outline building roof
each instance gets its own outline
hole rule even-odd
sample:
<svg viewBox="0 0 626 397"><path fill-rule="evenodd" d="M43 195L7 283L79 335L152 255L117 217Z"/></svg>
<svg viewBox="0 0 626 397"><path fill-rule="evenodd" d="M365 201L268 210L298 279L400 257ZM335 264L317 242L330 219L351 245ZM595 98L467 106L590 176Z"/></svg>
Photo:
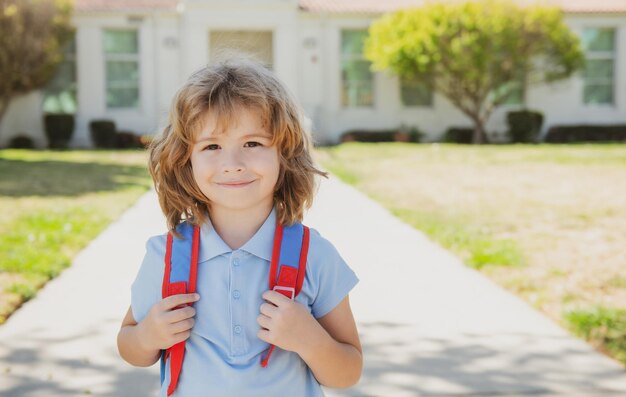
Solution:
<svg viewBox="0 0 626 397"><path fill-rule="evenodd" d="M126 11L139 10L143 11L158 10L175 10L180 0L75 0L75 10L81 12Z"/></svg>
<svg viewBox="0 0 626 397"><path fill-rule="evenodd" d="M393 11L403 8L414 6L421 6L433 0L340 0L299 0L300 7L305 11L316 12L341 13L381 13ZM564 12L571 13L613 13L626 12L626 0L514 0L522 4L532 4L539 3L543 5L551 4L560 7ZM458 1L466 1L464 0L438 0L447 2Z"/></svg>
<svg viewBox="0 0 626 397"><path fill-rule="evenodd" d="M343 13L382 13L412 6L421 6L433 0L299 0L299 5L302 10L312 12ZM94 11L161 10L175 10L178 4L184 0L75 0L75 11L90 12ZM514 0L522 4L532 4L538 2L542 4L552 4L560 7L566 13L613 13L626 12L626 0ZM437 0L447 2L464 0Z"/></svg>

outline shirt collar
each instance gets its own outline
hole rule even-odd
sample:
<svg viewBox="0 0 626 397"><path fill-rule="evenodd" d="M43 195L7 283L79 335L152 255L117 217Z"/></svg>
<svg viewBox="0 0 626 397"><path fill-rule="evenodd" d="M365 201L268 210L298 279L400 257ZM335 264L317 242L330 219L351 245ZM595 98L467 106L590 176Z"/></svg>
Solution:
<svg viewBox="0 0 626 397"><path fill-rule="evenodd" d="M228 245L223 241L214 228L209 217L207 217L207 221L202 225L200 233L200 242L199 263L207 261L221 255L232 251Z"/></svg>
<svg viewBox="0 0 626 397"><path fill-rule="evenodd" d="M258 231L240 249L265 260L271 261L276 223L276 211L273 207L272 210ZM201 226L201 232L199 262L204 262L224 254L232 252L231 248L226 244L218 234L213 226L209 217L207 217L207 222Z"/></svg>
<svg viewBox="0 0 626 397"><path fill-rule="evenodd" d="M241 247L241 249L247 252L265 260L271 261L276 224L276 211L274 207L262 225L252 238Z"/></svg>

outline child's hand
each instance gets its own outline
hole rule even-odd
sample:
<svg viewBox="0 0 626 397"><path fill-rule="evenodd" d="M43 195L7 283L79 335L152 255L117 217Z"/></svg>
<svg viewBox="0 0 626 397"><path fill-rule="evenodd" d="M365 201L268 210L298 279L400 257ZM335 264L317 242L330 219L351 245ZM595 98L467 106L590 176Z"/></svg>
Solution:
<svg viewBox="0 0 626 397"><path fill-rule="evenodd" d="M148 314L138 326L141 330L142 340L146 349L153 350L163 350L189 338L193 326L196 321L192 318L196 312L194 308L186 305L196 301L200 298L198 294L180 294L167 297L153 305Z"/></svg>
<svg viewBox="0 0 626 397"><path fill-rule="evenodd" d="M320 325L310 313L305 306L298 302L294 301L275 291L268 290L261 296L270 303L263 303L260 307L261 314L258 316L257 321L262 328L257 335L260 339L268 343L273 344L282 349L299 353L305 349L310 343L312 339L311 337Z"/></svg>

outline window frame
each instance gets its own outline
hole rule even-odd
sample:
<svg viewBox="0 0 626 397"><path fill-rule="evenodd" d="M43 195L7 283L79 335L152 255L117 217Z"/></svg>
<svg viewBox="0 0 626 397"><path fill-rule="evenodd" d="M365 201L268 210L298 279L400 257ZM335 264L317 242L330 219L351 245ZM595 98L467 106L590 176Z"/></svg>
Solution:
<svg viewBox="0 0 626 397"><path fill-rule="evenodd" d="M367 27L361 28L357 27L339 28L339 31L339 97L340 109L371 109L375 108L376 104L375 73L369 70L371 77L371 103L366 105L360 104L354 104L344 103L344 90L345 84L349 81L344 81L343 74L344 71L343 66L344 61L360 61L367 62L371 67L371 61L367 60L363 54L362 47L359 54L349 53L343 53L344 33L347 32L364 32L367 34L368 30ZM365 82L365 80L358 80L359 83Z"/></svg>
<svg viewBox="0 0 626 397"><path fill-rule="evenodd" d="M141 110L142 106L141 72L142 68L141 59L141 50L140 29L132 27L106 27L102 29L102 48L104 68L104 105L107 111L136 111ZM110 88L118 89L123 87L112 87L108 77L108 62L134 62L137 66L137 77L136 81L137 97L137 104L134 106L110 106L108 102L108 94ZM131 32L135 33L137 42L137 48L136 53L115 53L107 52L105 45L105 39L107 32ZM124 85L123 88L136 88L128 85L131 80L121 82L117 81L114 83Z"/></svg>
<svg viewBox="0 0 626 397"><path fill-rule="evenodd" d="M613 26L585 26L581 32L581 41L583 41L583 49L585 61L592 60L610 60L612 63L612 76L610 78L591 78L592 84L589 83L589 77L586 76L586 68L582 72L582 82L581 99L583 106L590 107L601 107L612 108L616 107L617 97L616 83L617 77L617 62L618 34L618 29ZM613 36L613 46L612 50L601 51L595 50L590 50L586 48L583 40L586 30L610 30ZM585 91L588 85L603 85L610 86L611 90L611 101L602 103L588 102L585 96ZM597 83L602 80L607 82Z"/></svg>
<svg viewBox="0 0 626 397"><path fill-rule="evenodd" d="M435 93L433 89L432 84L429 88L429 103L427 104L407 105L404 100L403 93L403 86L406 81L402 76L398 76L398 90L401 107L406 109L427 108L434 108L434 99ZM429 84L421 81L417 83L425 85L423 86L428 86Z"/></svg>
<svg viewBox="0 0 626 397"><path fill-rule="evenodd" d="M517 108L522 107L526 104L527 88L525 82L522 78L512 81L508 82L509 89L514 90L518 90L520 94L519 102L509 102L513 97L509 97L508 101L503 102L498 106L503 107L508 107Z"/></svg>

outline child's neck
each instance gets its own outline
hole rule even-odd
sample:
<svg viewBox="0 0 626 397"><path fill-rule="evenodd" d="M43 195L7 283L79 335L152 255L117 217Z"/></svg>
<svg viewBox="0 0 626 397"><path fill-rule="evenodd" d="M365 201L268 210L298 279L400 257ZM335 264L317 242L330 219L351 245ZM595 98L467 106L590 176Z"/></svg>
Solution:
<svg viewBox="0 0 626 397"><path fill-rule="evenodd" d="M245 210L231 210L224 208L211 208L210 216L212 224L218 234L227 245L233 250L238 249L251 239L264 223L272 209L272 204L269 207L260 209L256 207Z"/></svg>

